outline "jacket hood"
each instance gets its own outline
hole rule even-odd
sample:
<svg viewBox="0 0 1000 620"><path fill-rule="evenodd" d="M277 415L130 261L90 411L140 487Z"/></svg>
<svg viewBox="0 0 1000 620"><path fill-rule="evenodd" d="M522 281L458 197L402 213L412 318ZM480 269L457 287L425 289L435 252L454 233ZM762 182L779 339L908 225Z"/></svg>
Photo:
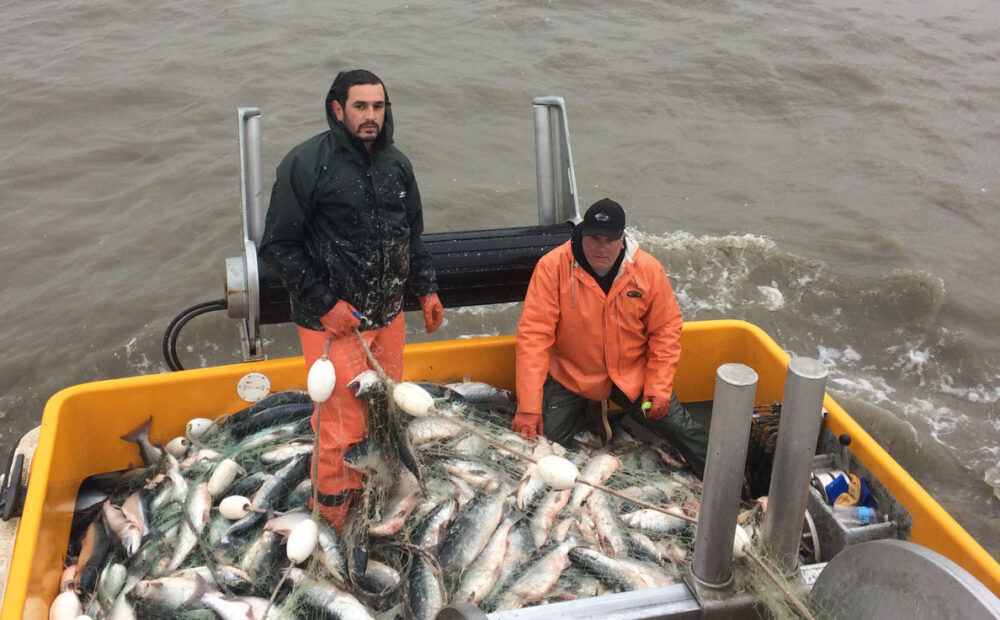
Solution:
<svg viewBox="0 0 1000 620"><path fill-rule="evenodd" d="M624 245L624 256L615 277L616 280L624 274L625 266L626 263L633 264L635 263L635 255L639 248L638 243L635 239L626 232L624 235L625 244Z"/></svg>
<svg viewBox="0 0 1000 620"><path fill-rule="evenodd" d="M625 256L623 260L634 264L634 258L636 253L639 248L638 242L629 234L627 232L624 234L625 244Z"/></svg>
<svg viewBox="0 0 1000 620"><path fill-rule="evenodd" d="M324 102L326 118L332 131L342 135L347 139L360 148L364 148L361 140L348 132L343 124L336 117L333 111L332 104L334 100L334 90L332 81ZM383 83L386 101L385 115L383 127L374 144L374 149L378 150L393 143L394 124L387 89Z"/></svg>

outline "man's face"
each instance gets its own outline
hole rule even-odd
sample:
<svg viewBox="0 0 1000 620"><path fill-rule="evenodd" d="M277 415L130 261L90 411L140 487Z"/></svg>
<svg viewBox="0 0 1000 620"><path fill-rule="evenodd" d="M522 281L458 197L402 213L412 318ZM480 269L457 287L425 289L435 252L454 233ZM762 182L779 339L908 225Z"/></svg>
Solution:
<svg viewBox="0 0 1000 620"><path fill-rule="evenodd" d="M363 141L369 150L381 131L384 124L385 112L385 98L384 89L381 84L363 84L351 86L348 91L346 105L342 107L338 101L332 101L333 110L336 117L345 127L349 133L356 136Z"/></svg>
<svg viewBox="0 0 1000 620"><path fill-rule="evenodd" d="M614 264L624 245L624 237L615 238L598 235L582 236L581 244L584 255L587 261L596 272L603 272L609 270Z"/></svg>

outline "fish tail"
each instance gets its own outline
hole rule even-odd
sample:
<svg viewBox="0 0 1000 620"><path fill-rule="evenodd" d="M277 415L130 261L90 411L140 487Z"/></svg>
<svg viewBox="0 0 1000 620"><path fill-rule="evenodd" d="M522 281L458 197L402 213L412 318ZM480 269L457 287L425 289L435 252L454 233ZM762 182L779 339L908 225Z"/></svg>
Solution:
<svg viewBox="0 0 1000 620"><path fill-rule="evenodd" d="M148 435L152 420L152 415L147 420L131 431L120 438L123 440L139 443L140 441L148 439Z"/></svg>

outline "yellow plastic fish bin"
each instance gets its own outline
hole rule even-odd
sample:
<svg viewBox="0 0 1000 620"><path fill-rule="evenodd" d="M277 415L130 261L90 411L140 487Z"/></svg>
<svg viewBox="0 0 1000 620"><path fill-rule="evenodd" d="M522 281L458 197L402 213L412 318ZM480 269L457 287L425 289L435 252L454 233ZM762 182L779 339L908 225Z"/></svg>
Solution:
<svg viewBox="0 0 1000 620"><path fill-rule="evenodd" d="M269 377L273 391L304 388L306 373L301 357L90 383L61 390L45 406L37 448L31 460L28 491L15 543L2 611L2 619L47 617L49 606L57 593L77 492L82 481L89 476L142 464L136 444L119 439L151 416L150 441L164 444L184 431L187 421L196 417L214 418L248 406L237 394L236 385L248 372L260 372ZM968 570L994 592L1000 594L1000 566L828 395L824 404L829 413L827 424L832 433L852 435L850 450L913 516L912 540L945 555ZM714 396L716 368L723 363L743 363L759 374L756 403L780 402L789 356L761 329L741 321L705 321L685 324L682 339L683 352L675 382L680 401L710 401ZM514 390L514 336L500 336L408 345L404 358L404 379L445 382L467 378Z"/></svg>
<svg viewBox="0 0 1000 620"><path fill-rule="evenodd" d="M242 409L249 404L237 395L236 384L249 372L261 372L270 379L272 390L305 389L306 373L302 357L95 382L71 387L54 394L44 409L37 447L31 460L28 491L15 543L2 610L2 619L45 618L58 590L77 495L81 482L91 475L143 465L136 444L119 439L151 416L150 442L164 444L184 432L188 420L198 417L213 418ZM469 379L513 388L513 336L417 344L407 347L404 357L405 378L438 381Z"/></svg>

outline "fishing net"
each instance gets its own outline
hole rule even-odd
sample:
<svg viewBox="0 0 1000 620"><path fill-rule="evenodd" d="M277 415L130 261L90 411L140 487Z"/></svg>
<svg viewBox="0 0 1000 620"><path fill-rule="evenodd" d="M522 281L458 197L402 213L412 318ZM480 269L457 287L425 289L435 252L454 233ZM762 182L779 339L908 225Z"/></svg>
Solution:
<svg viewBox="0 0 1000 620"><path fill-rule="evenodd" d="M431 618L447 603L470 602L489 612L676 583L690 558L701 487L666 443L642 441L619 427L606 445L585 431L566 446L524 439L509 429L516 407L510 392L465 378L451 383L415 383L432 405L414 415L413 406L371 359L376 373L357 385L368 407L367 439L347 453L348 466L364 472L363 492L354 500L345 527L338 533L311 510L310 460L315 435L309 421L314 407L305 392L279 392L235 414L221 416L175 456L164 450L159 461L113 478L105 501L78 513L67 555L96 577L75 582L87 613L95 618L112 616L117 606L133 608L139 617L212 617L240 604L258 617L328 617ZM537 462L549 454L563 457L579 467L579 483L562 491L546 486ZM300 522L316 522L318 543L305 560L294 566L285 554ZM254 511L235 519L219 511L223 499L242 496ZM239 466L233 479L207 496L207 489L227 460Z"/></svg>

